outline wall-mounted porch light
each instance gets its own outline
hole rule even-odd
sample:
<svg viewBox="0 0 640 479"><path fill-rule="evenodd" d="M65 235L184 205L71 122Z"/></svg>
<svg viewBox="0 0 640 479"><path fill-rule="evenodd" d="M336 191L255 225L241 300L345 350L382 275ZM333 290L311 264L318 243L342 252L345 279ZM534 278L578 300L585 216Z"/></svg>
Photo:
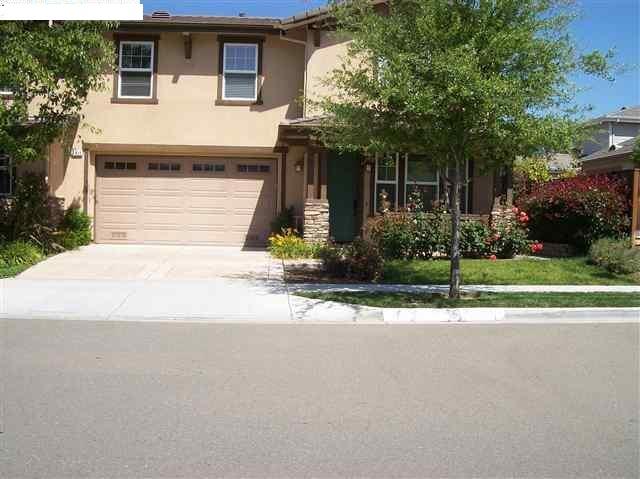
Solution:
<svg viewBox="0 0 640 479"><path fill-rule="evenodd" d="M295 170L297 173L301 173L303 170L303 162L301 161L299 161L295 163Z"/></svg>

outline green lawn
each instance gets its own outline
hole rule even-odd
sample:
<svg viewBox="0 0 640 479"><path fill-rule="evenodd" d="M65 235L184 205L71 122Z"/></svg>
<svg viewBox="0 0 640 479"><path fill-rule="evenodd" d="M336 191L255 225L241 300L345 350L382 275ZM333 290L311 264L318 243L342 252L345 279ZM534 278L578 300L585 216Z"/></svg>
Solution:
<svg viewBox="0 0 640 479"><path fill-rule="evenodd" d="M34 265L19 265L15 266L0 266L0 278L8 278L13 277L21 273L29 268Z"/></svg>
<svg viewBox="0 0 640 479"><path fill-rule="evenodd" d="M588 264L585 258L566 258L560 259L536 260L531 259L490 261L486 259L475 260L462 259L462 284L477 284L498 285L502 284L523 285L609 285L640 284L640 277L615 275L597 266ZM411 261L391 261L386 263L383 282L393 284L449 284L449 260L431 260L425 261L413 260Z"/></svg>
<svg viewBox="0 0 640 479"><path fill-rule="evenodd" d="M299 292L294 294L302 297L360 305L387 308L468 308L491 307L536 308L614 307L640 307L640 294L628 293L483 293L458 300L451 300L442 294L426 293L395 293L343 292Z"/></svg>

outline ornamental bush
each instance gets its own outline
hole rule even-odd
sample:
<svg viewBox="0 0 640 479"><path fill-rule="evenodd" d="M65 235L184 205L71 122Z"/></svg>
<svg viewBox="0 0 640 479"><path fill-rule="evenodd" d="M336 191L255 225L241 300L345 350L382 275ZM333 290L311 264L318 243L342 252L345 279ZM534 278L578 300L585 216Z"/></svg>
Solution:
<svg viewBox="0 0 640 479"><path fill-rule="evenodd" d="M282 229L281 234L274 234L269 237L269 250L272 256L281 259L304 259L317 258L322 245L308 243L303 240L293 228Z"/></svg>
<svg viewBox="0 0 640 479"><path fill-rule="evenodd" d="M71 250L91 243L91 218L77 207L71 207L66 211L61 224L61 230L58 238L60 245L67 250Z"/></svg>
<svg viewBox="0 0 640 479"><path fill-rule="evenodd" d="M597 239L605 237L620 238L628 234L630 222L630 206L628 186L624 179L611 175L602 175L586 176L582 175L571 178L566 178L535 185L530 193L518 198L518 205L529 213L530 217L529 229L535 238L548 242L569 243L584 251Z"/></svg>
<svg viewBox="0 0 640 479"><path fill-rule="evenodd" d="M331 244L320 249L319 254L323 264L323 269L332 276L337 278L361 281L377 281L381 279L383 274L384 261L377 246L371 242L358 238L351 243L343 246Z"/></svg>
<svg viewBox="0 0 640 479"><path fill-rule="evenodd" d="M631 240L628 238L619 239L607 238L596 240L591 246L589 252L589 259L591 263L601 266L613 273L624 274L640 274L640 249L631 247Z"/></svg>

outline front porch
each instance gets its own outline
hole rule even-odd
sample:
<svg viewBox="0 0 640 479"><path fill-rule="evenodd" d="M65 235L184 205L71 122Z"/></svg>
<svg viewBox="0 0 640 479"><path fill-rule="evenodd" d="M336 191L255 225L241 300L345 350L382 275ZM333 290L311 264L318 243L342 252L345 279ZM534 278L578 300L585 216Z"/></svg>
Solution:
<svg viewBox="0 0 640 479"><path fill-rule="evenodd" d="M431 167L427 157L397 153L371 156L355 153L343 153L327 149L313 138L313 128L319 126L316 119L300 119L281 124L277 149L283 156L281 176L283 185L282 209L294 206L298 228L308 242L322 242L330 238L337 242L347 242L363 234L369 219L386 211L404 211L417 197L422 203L424 208L429 210L437 203L448 206L449 196L443 174ZM510 207L513 201L512 178L509 170L492 174L481 173L470 160L465 167L466 182L463 188L462 212L467 217L488 219L492 211ZM301 187L301 196L286 193ZM295 185L286 185L286 181L295 181ZM286 168L294 168L296 176Z"/></svg>

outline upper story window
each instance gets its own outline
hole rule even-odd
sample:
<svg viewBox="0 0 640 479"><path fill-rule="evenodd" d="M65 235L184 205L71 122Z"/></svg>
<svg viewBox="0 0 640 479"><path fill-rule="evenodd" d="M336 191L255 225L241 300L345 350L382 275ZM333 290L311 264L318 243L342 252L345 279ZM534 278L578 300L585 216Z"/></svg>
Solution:
<svg viewBox="0 0 640 479"><path fill-rule="evenodd" d="M225 43L223 50L223 100L256 101L258 97L259 49L258 44L240 43Z"/></svg>
<svg viewBox="0 0 640 479"><path fill-rule="evenodd" d="M153 89L154 61L155 47L153 41L121 41L119 49L119 70L118 93L118 98L147 99L151 99L154 93Z"/></svg>
<svg viewBox="0 0 640 479"><path fill-rule="evenodd" d="M14 169L9 157L6 155L0 155L0 196L11 196L13 192L14 174Z"/></svg>

